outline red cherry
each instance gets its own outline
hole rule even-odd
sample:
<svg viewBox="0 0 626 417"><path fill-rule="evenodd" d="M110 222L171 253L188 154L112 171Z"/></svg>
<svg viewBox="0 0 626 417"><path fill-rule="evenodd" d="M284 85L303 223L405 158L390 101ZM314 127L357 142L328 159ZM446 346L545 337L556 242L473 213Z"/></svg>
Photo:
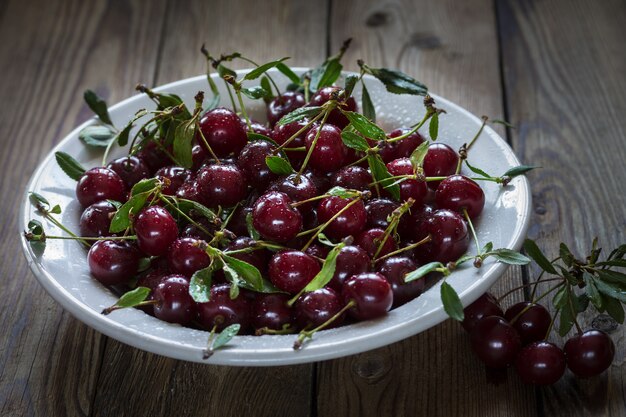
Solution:
<svg viewBox="0 0 626 417"><path fill-rule="evenodd" d="M360 321L373 319L383 316L390 310L393 303L393 292L390 285L383 275L376 273L362 273L348 278L344 283L342 289L342 297L345 305L352 301L356 304L348 310L348 314L355 319Z"/></svg>
<svg viewBox="0 0 626 417"><path fill-rule="evenodd" d="M378 266L377 271L383 275L390 284L393 292L393 308L398 307L412 300L421 294L424 289L425 283L425 279L420 279L407 283L403 282L406 274L415 270L418 266L416 262L405 256L393 256L382 260Z"/></svg>
<svg viewBox="0 0 626 417"><path fill-rule="evenodd" d="M299 297L294 306L296 321L299 327L312 329L321 325L337 314L343 306L339 296L332 288L323 288L310 292L308 292ZM338 327L343 321L343 315L333 321L327 328Z"/></svg>
<svg viewBox="0 0 626 417"><path fill-rule="evenodd" d="M90 272L98 281L105 285L118 285L129 281L136 274L139 264L140 255L138 249L133 244L123 241L99 240L91 247L87 256Z"/></svg>
<svg viewBox="0 0 626 417"><path fill-rule="evenodd" d="M326 124L321 127L321 131L314 148L311 154L308 166L322 172L332 172L337 170L342 167L347 155L347 149L341 138L341 130L335 126L330 124ZM312 127L309 131L306 136L305 140L307 151L312 147L320 127Z"/></svg>
<svg viewBox="0 0 626 417"><path fill-rule="evenodd" d="M472 349L481 361L491 368L504 368L513 363L521 347L520 337L514 328L503 318L494 316L490 316L483 318L476 323L470 334Z"/></svg>
<svg viewBox="0 0 626 417"><path fill-rule="evenodd" d="M292 250L279 252L272 257L269 264L269 277L272 283L279 289L294 294L298 293L301 290L315 277L320 270L319 262L312 257L300 251Z"/></svg>
<svg viewBox="0 0 626 417"><path fill-rule="evenodd" d="M200 241L192 238L178 238L170 246L167 255L168 263L172 272L179 273L185 276L190 277L198 270L208 267L210 263L210 259L205 251L199 247Z"/></svg>
<svg viewBox="0 0 626 417"><path fill-rule="evenodd" d="M426 182L415 179L407 179L399 184L400 192L400 196L403 201L407 201L410 197L415 200L415 205L421 205L425 198L428 192L428 188ZM409 175L413 175L414 173L412 164L409 158L400 158L392 161L386 165L389 172L392 176Z"/></svg>
<svg viewBox="0 0 626 417"><path fill-rule="evenodd" d="M367 220L367 216L364 205L362 201L358 201L338 215L324 230L324 233L331 238L336 239L341 239L350 235L354 236L364 229ZM317 213L320 224L323 224L327 222L354 200L346 199L335 196L323 198L318 205Z"/></svg>
<svg viewBox="0 0 626 417"><path fill-rule="evenodd" d="M266 163L266 157L271 156L276 149L275 145L263 140L257 140L248 143L243 149L239 155L237 162L238 166L245 176L249 184L261 191L265 190L272 181L279 177L270 170Z"/></svg>
<svg viewBox="0 0 626 417"><path fill-rule="evenodd" d="M510 307L506 312L504 316L518 332L524 345L534 342L540 341L545 338L551 322L551 316L547 309L541 305L537 304L532 305L528 302L520 302ZM520 315L523 310L527 310ZM511 322L516 318L515 322Z"/></svg>
<svg viewBox="0 0 626 417"><path fill-rule="evenodd" d="M232 284L219 284L212 287L210 293L209 301L205 303L197 303L197 317L199 322L205 329L210 330L215 326L218 332L231 325L237 323L241 325L241 333L245 332L250 325L251 307L251 303L245 295L241 293L234 300L230 296L230 288Z"/></svg>
<svg viewBox="0 0 626 417"><path fill-rule="evenodd" d="M119 175L112 170L107 168L100 168L96 167L85 172L78 181L76 188L76 196L79 202L83 207L87 207L97 202L105 200L113 200L123 202L126 200L126 187Z"/></svg>
<svg viewBox="0 0 626 417"><path fill-rule="evenodd" d="M552 343L541 341L530 343L522 349L517 356L515 363L516 370L522 381L528 384L541 385L550 385L556 383L564 373L566 366L566 359L562 350Z"/></svg>
<svg viewBox="0 0 626 417"><path fill-rule="evenodd" d="M330 100L333 96L333 94L339 92L342 88L334 86L327 87L324 87L314 94L310 101L310 106L320 106ZM337 109L334 109L329 115L327 122L339 127L341 129L345 128L349 124L349 120ZM352 96L346 100L345 104L339 106L345 111L356 111L357 106L354 98Z"/></svg>
<svg viewBox="0 0 626 417"><path fill-rule="evenodd" d="M429 217L422 221L418 228L417 242L430 234L432 241L415 248L415 253L416 257L424 262L437 261L445 264L458 259L467 251L470 239L467 226L461 215L456 212L445 209L441 209L436 211Z"/></svg>
<svg viewBox="0 0 626 417"><path fill-rule="evenodd" d="M135 156L128 156L119 158L111 162L107 166L107 168L112 170L117 173L124 183L127 188L130 189L139 181L150 176L150 171L147 165L140 159Z"/></svg>
<svg viewBox="0 0 626 417"><path fill-rule="evenodd" d="M81 236L86 237L104 237L112 235L109 231L111 220L117 210L114 205L107 201L101 201L91 205L85 209L81 216L79 225Z"/></svg>
<svg viewBox="0 0 626 417"><path fill-rule="evenodd" d="M141 251L150 256L160 256L166 254L170 244L178 237L178 228L176 222L170 213L162 207L158 206L151 206L142 210L134 221L134 226L137 237L137 243Z"/></svg>
<svg viewBox="0 0 626 417"><path fill-rule="evenodd" d="M287 91L269 102L267 106L267 119L271 126L274 126L282 117L298 108L299 108L305 105L305 99L303 94L297 92Z"/></svg>
<svg viewBox="0 0 626 417"><path fill-rule="evenodd" d="M564 348L566 358L569 369L577 376L583 378L587 378L599 375L607 369L612 363L615 353L615 346L609 335L599 330L588 330L581 334L574 336L567 341Z"/></svg>
<svg viewBox="0 0 626 417"><path fill-rule="evenodd" d="M463 328L470 333L478 321L485 317L491 316L504 317L504 314L498 303L496 298L490 293L486 293L482 295L475 301L464 309L464 319L462 323Z"/></svg>
<svg viewBox="0 0 626 417"><path fill-rule="evenodd" d="M461 213L465 209L472 220L482 212L485 201L485 196L483 191L479 185L471 179L462 175L453 175L448 177L440 183L435 194L435 199L438 207L452 210Z"/></svg>
<svg viewBox="0 0 626 417"><path fill-rule="evenodd" d="M456 151L448 145L440 143L432 143L429 147L423 162L423 169L426 177L436 177L449 176L455 174L458 165L459 157ZM441 181L429 181L428 185L432 190L436 190Z"/></svg>
<svg viewBox="0 0 626 417"><path fill-rule="evenodd" d="M382 241L384 240L385 230L378 228L373 228L364 231L358 235L355 240L355 244L365 250L370 257L375 258L373 257L379 258L398 249L397 243L392 236L387 237L383 245ZM382 243L382 248L378 248Z"/></svg>
<svg viewBox="0 0 626 417"><path fill-rule="evenodd" d="M208 207L215 207L219 206L226 207L232 207L242 200L247 195L247 184L244 175L237 166L229 164L213 164L200 169L197 175L196 181L200 197L203 203Z"/></svg>
<svg viewBox="0 0 626 417"><path fill-rule="evenodd" d="M187 278L181 275L174 274L164 277L153 293L153 299L158 302L152 307L156 318L172 323L176 323L184 325L189 323L194 317L196 313L196 304L189 293L189 282Z"/></svg>
<svg viewBox="0 0 626 417"><path fill-rule="evenodd" d="M200 128L206 141L213 151L218 157L222 157L239 153L247 143L247 136L238 116L231 110L224 108L216 108L206 113L200 120ZM203 139L197 140L202 146L206 146Z"/></svg>
<svg viewBox="0 0 626 417"><path fill-rule="evenodd" d="M279 242L287 242L295 238L302 228L302 217L299 211L291 206L291 199L284 193L272 191L265 194L258 199L254 205L252 213L253 226L264 238Z"/></svg>

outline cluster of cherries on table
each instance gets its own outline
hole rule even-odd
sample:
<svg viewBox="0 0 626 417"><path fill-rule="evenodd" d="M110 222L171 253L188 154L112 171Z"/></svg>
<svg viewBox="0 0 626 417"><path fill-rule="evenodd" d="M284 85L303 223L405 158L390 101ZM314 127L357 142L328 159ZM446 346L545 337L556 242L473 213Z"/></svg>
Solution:
<svg viewBox="0 0 626 417"><path fill-rule="evenodd" d="M299 92L285 92L267 104L268 126L255 122L250 125L255 132L271 138L275 142L247 139L247 122L227 108L216 108L203 115L200 122L202 133L217 161L199 139L193 148L194 167L190 169L177 166L152 142L134 155L116 159L106 166L88 170L78 182L76 192L78 200L85 209L80 220L81 236L108 237L111 219L117 208L107 200L125 201L132 186L143 178L158 177L163 183L162 193L198 202L212 209L234 208L218 244L221 250L256 267L281 293L259 293L242 289L238 298L230 298L230 285L222 271L215 271L208 303L196 303L189 294L190 278L194 272L207 267L210 259L203 247L204 242L210 242L219 228L200 217L194 219L196 224L177 222L172 214L157 202L141 210L133 219L132 228L137 240L99 240L89 249L88 262L93 277L108 286L125 285L136 276L140 258L151 257L151 267L140 275L135 285L149 287L154 304L145 307L147 312L164 321L219 331L232 323L240 323L242 333L268 333L317 327L336 315L351 301L352 306L328 327L340 326L347 319L359 321L376 318L420 295L425 285L423 278L406 284L403 277L421 264L432 261L453 262L467 251L470 238L465 216L476 218L484 207L484 193L475 181L457 173L459 154L446 144L432 143L422 163L426 177L448 177L443 180L425 182L414 177L399 183L401 201L394 201L383 187L376 188L366 163L355 163L364 155L345 146L340 135L349 120L337 109L332 110L324 125L313 124L299 135L284 149L295 171L300 168L320 129L319 136L304 173L278 176L268 168L265 157L276 154L276 144L281 144L308 124L307 119L285 124L276 123L286 114L305 105L319 106L336 96L338 87L326 87L314 94L308 104ZM328 222L322 233L331 240L348 242L337 255L334 276L324 288L302 294L291 307L287 302L317 275L330 248L316 241L302 250L312 235L298 234ZM416 132L398 142L376 144L391 176L412 175L415 169L408 157L425 138ZM414 200L410 211L401 217L396 236L384 236L393 212L410 199ZM250 213L253 225L263 241L282 246L282 250L270 251L251 238L246 218ZM363 191L363 199L324 195L331 187ZM355 99L351 97L339 104L345 110L356 111ZM405 252L400 249L427 238L424 244ZM387 135L391 138L407 133L406 129L396 129ZM240 250L254 246L256 250L248 252ZM384 256L396 251L398 255Z"/></svg>

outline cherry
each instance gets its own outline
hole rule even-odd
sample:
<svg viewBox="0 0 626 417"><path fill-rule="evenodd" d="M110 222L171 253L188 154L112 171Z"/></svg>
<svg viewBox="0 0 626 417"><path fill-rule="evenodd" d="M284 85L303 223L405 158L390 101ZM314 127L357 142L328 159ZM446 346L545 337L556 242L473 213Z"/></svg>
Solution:
<svg viewBox="0 0 626 417"><path fill-rule="evenodd" d="M556 383L565 372L566 364L566 359L562 350L552 343L541 341L535 341L522 349L517 356L515 363L516 370L522 381L528 384L541 385L550 385Z"/></svg>
<svg viewBox="0 0 626 417"><path fill-rule="evenodd" d="M321 89L314 94L310 101L310 106L320 106L332 99L334 94L338 93L342 88L334 86L329 86ZM341 129L345 128L349 124L349 120L337 109L332 110L327 119L327 122L337 126ZM356 102L353 97L349 97L344 103L339 105L344 111L356 111Z"/></svg>
<svg viewBox="0 0 626 417"><path fill-rule="evenodd" d="M245 176L249 184L261 191L267 188L271 181L275 180L278 177L268 167L266 163L266 156L272 156L277 147L266 141L262 140L258 140L247 143L239 155L237 164Z"/></svg>
<svg viewBox="0 0 626 417"><path fill-rule="evenodd" d="M448 177L440 183L436 190L435 197L436 203L439 208L444 208L463 213L463 209L467 210L468 215L472 220L482 212L485 201L485 196L480 186L474 180L462 175L453 175Z"/></svg>
<svg viewBox="0 0 626 417"><path fill-rule="evenodd" d="M237 166L228 164L213 164L200 169L197 174L196 182L201 199L207 207L213 208L218 206L227 207L231 207L235 205L245 197L247 193L247 186L244 175Z"/></svg>
<svg viewBox="0 0 626 417"><path fill-rule="evenodd" d="M459 157L456 151L448 145L440 143L432 143L429 147L423 161L423 168L425 176L430 177L436 177L449 176L455 174L459 161ZM427 183L431 189L436 190L441 181L431 181Z"/></svg>
<svg viewBox="0 0 626 417"><path fill-rule="evenodd" d="M365 168L357 166L346 166L336 172L332 179L332 186L339 186L348 189L353 189L363 191L367 191L371 188L369 184L373 182L372 176Z"/></svg>
<svg viewBox="0 0 626 417"><path fill-rule="evenodd" d="M281 145L303 128L309 123L305 120L298 121L282 125L276 125L272 133L272 138L280 145ZM287 151L286 153L293 166L299 169L306 156L306 151ZM286 148L300 148L305 147L305 137L310 129L307 128L287 145Z"/></svg>
<svg viewBox="0 0 626 417"><path fill-rule="evenodd" d="M160 168L172 164L173 162L170 158L161 148L162 145L158 145L153 139L145 144L137 154L137 157L143 161L147 166L151 172L156 172Z"/></svg>
<svg viewBox="0 0 626 417"><path fill-rule="evenodd" d="M184 182L176 192L177 197L202 203L198 183L195 178L196 177L191 176L188 180Z"/></svg>
<svg viewBox="0 0 626 417"><path fill-rule="evenodd" d="M398 203L387 199L377 198L369 201L365 206L367 217L367 227L372 228L377 228L386 229L389 224L388 217L401 205Z"/></svg>
<svg viewBox="0 0 626 417"><path fill-rule="evenodd" d="M308 292L299 297L294 306L296 322L300 328L306 328L310 329L315 328L323 324L338 313L343 307L340 297L335 290L328 288L322 288L311 292ZM343 315L333 321L327 328L338 327L343 321Z"/></svg>
<svg viewBox="0 0 626 417"><path fill-rule="evenodd" d="M172 323L177 323L183 325L187 324L194 319L196 312L196 304L189 293L189 282L187 278L181 275L175 274L165 276L155 289L153 293L153 299L158 302L152 307L156 318Z"/></svg>
<svg viewBox="0 0 626 417"><path fill-rule="evenodd" d="M227 225L227 229L231 232L237 236L248 236L247 216L252 212L252 208L250 207L239 205L235 210Z"/></svg>
<svg viewBox="0 0 626 417"><path fill-rule="evenodd" d="M385 234L385 230L378 228L373 228L364 231L357 236L355 240L355 244L362 248L372 258L377 257L375 258L381 257L398 249L397 243L390 234L382 245ZM382 246L379 251L381 244Z"/></svg>
<svg viewBox="0 0 626 417"><path fill-rule="evenodd" d="M292 202L298 202L310 199L318 195L318 191L316 186L313 181L304 175L299 176L295 173L274 182L268 189L272 191L279 191L286 194L290 198ZM297 206L298 210L303 214L311 210L315 206L314 201Z"/></svg>
<svg viewBox="0 0 626 417"><path fill-rule="evenodd" d="M259 122L254 120L250 120L250 126L253 132L261 135L266 136L271 138L272 129L263 124ZM245 131L248 131L248 126L245 118L241 117L240 119L242 126Z"/></svg>
<svg viewBox="0 0 626 417"><path fill-rule="evenodd" d="M337 256L335 271L331 280L328 285L330 287L337 291L341 291L343 284L347 278L361 273L368 272L371 260L367 253L363 249L358 246L348 245L342 248Z"/></svg>
<svg viewBox="0 0 626 417"><path fill-rule="evenodd" d="M425 140L423 136L418 132L414 132L405 138L397 142L392 143L394 147L395 154L393 159L402 158L408 158L419 145ZM389 138L394 138L398 137L406 133L411 129L403 128L399 128L390 132L388 135Z"/></svg>
<svg viewBox="0 0 626 417"><path fill-rule="evenodd" d="M482 295L475 301L464 309L464 319L462 323L463 328L468 332L472 331L478 321L485 317L491 316L504 317L504 314L498 303L496 298L490 293L486 293Z"/></svg>
<svg viewBox="0 0 626 417"><path fill-rule="evenodd" d="M134 227L137 237L137 241L139 249L146 254L152 256L160 256L166 254L170 245L178 237L178 230L176 222L170 213L162 207L158 206L151 206L142 210L136 218L134 222Z"/></svg>
<svg viewBox="0 0 626 417"><path fill-rule="evenodd" d="M173 196L184 183L192 178L192 172L185 168L177 166L161 167L154 175L165 184L162 189L163 194L169 195Z"/></svg>
<svg viewBox="0 0 626 417"><path fill-rule="evenodd" d="M90 272L98 281L105 285L118 285L129 281L136 274L139 264L140 254L135 245L125 241L115 240L98 240L90 249L87 255Z"/></svg>
<svg viewBox="0 0 626 417"><path fill-rule="evenodd" d="M323 194L331 188L331 184L329 178L333 174L326 174L312 171L308 170L310 171L305 172L305 176L313 182L317 189L319 194Z"/></svg>
<svg viewBox="0 0 626 417"><path fill-rule="evenodd" d="M258 330L264 328L275 330L282 330L284 325L293 324L293 312L287 303L291 297L286 294L274 293L276 294L257 294L252 303L251 310L251 322L253 327Z"/></svg>
<svg viewBox="0 0 626 417"><path fill-rule="evenodd" d="M247 137L245 129L242 127L240 119L233 111L225 108L215 108L204 115L200 121L200 128L204 138L215 154L219 157L224 157L233 154L238 154L247 143ZM207 146L201 138L198 142L203 146Z"/></svg>
<svg viewBox="0 0 626 417"><path fill-rule="evenodd" d="M417 263L408 257L404 256L394 256L384 259L378 266L377 271L383 275L390 284L393 292L393 298L394 302L392 308L398 307L412 300L418 296L423 292L425 284L425 279L419 279L405 284L404 278L407 273L414 271L418 267Z"/></svg>
<svg viewBox="0 0 626 417"><path fill-rule="evenodd" d="M615 347L613 342L609 335L599 330L588 330L583 333L572 337L565 344L564 349L568 367L577 377L587 378L599 375L607 369L612 363L615 353Z"/></svg>
<svg viewBox="0 0 626 417"><path fill-rule="evenodd" d="M364 205L362 201L358 201L342 212L324 229L324 233L331 238L336 239L341 239L350 235L354 236L363 230L366 224L367 216ZM327 222L354 200L341 198L337 196L330 196L323 199L319 202L317 212L318 220L322 225Z"/></svg>
<svg viewBox="0 0 626 417"><path fill-rule="evenodd" d="M312 147L316 136L319 130L320 133L314 148L311 154L309 162L309 166L321 172L332 172L337 170L343 166L347 155L347 149L341 138L341 130L336 126L329 124L324 124L323 126L311 128L307 134L305 140L307 151Z"/></svg>
<svg viewBox="0 0 626 417"><path fill-rule="evenodd" d="M170 246L167 255L168 263L172 271L188 277L192 276L194 272L209 266L210 260L206 252L200 246L200 241L192 238L178 238Z"/></svg>
<svg viewBox="0 0 626 417"><path fill-rule="evenodd" d="M289 241L295 237L302 227L302 217L299 211L291 206L291 201L285 193L275 191L271 191L263 195L255 202L252 213L253 226L264 238L278 242L285 242Z"/></svg>
<svg viewBox="0 0 626 417"><path fill-rule="evenodd" d="M205 161L209 155L204 147L199 144L195 144L192 148L192 160L193 162L192 171L197 171L202 165Z"/></svg>
<svg viewBox="0 0 626 417"><path fill-rule="evenodd" d="M312 257L300 251L294 250L277 252L271 259L268 266L270 280L280 290L295 294L304 288L315 276L320 270L319 262Z"/></svg>
<svg viewBox="0 0 626 417"><path fill-rule="evenodd" d="M319 259L320 260L325 260L328 255L330 250L328 246L320 245L322 244L312 243L305 251L305 253L309 255Z"/></svg>
<svg viewBox="0 0 626 417"><path fill-rule="evenodd" d="M419 235L422 222L431 217L435 210L432 206L424 204L420 206L416 205L411 207L410 212L405 214L401 217L398 229L398 233L403 239L410 240Z"/></svg>
<svg viewBox="0 0 626 417"><path fill-rule="evenodd" d="M489 367L497 369L504 368L513 363L514 360L521 347L521 341L518 333L506 320L501 317L493 316L483 318L477 322L470 333L471 345L473 350L480 360Z"/></svg>
<svg viewBox="0 0 626 417"><path fill-rule="evenodd" d="M93 204L84 210L80 218L79 224L81 236L86 237L102 237L111 236L109 230L112 218L117 210L113 204L105 200Z"/></svg>
<svg viewBox="0 0 626 417"><path fill-rule="evenodd" d="M228 255L248 263L254 266L263 274L266 272L269 256L269 252L265 248L260 248L250 252L233 253ZM235 251L252 247L254 247L257 243L256 241L246 236L242 236L234 240L227 245L226 251Z"/></svg>
<svg viewBox="0 0 626 417"><path fill-rule="evenodd" d="M211 287L209 301L205 303L197 303L197 315L199 323L207 330L211 330L215 325L218 332L231 325L236 323L240 324L244 333L250 325L251 309L251 301L241 292L238 297L232 299L230 296L230 286L233 284L219 284Z"/></svg>
<svg viewBox="0 0 626 417"><path fill-rule="evenodd" d="M417 205L421 204L425 198L428 192L428 188L425 181L419 181L416 179L407 179L399 184L400 192L400 196L403 201L406 201L412 197ZM413 166L409 158L399 158L387 163L387 169L392 176L407 175L413 175L414 173Z"/></svg>
<svg viewBox="0 0 626 417"><path fill-rule="evenodd" d="M470 239L467 226L461 215L456 212L445 209L441 209L436 211L419 225L418 230L417 241L427 236L431 236L431 241L420 246L415 249L415 256L424 262L437 261L445 264L456 260L467 251Z"/></svg>
<svg viewBox="0 0 626 417"><path fill-rule="evenodd" d="M345 305L353 301L356 305L348 310L348 314L355 319L360 321L373 319L384 315L390 310L393 303L393 292L390 285L383 275L379 273L362 273L349 278L343 283L341 295Z"/></svg>
<svg viewBox="0 0 626 417"><path fill-rule="evenodd" d="M304 95L298 92L286 91L269 102L267 106L267 118L270 126L274 126L282 117L298 108L302 107L306 104Z"/></svg>
<svg viewBox="0 0 626 417"><path fill-rule="evenodd" d="M504 316L518 332L524 345L534 342L540 341L545 338L551 322L551 316L547 309L541 305L537 304L531 304L528 302L520 302L510 307L506 312ZM528 307L528 309L518 317L517 316ZM515 322L511 322L516 318Z"/></svg>
<svg viewBox="0 0 626 417"><path fill-rule="evenodd" d="M127 188L131 189L137 182L150 176L150 171L147 165L140 159L135 156L127 156L116 159L108 164L107 168L112 170L117 173L124 183Z"/></svg>
<svg viewBox="0 0 626 417"><path fill-rule="evenodd" d="M79 180L76 187L76 196L79 202L83 207L87 207L97 202L108 199L122 202L126 201L126 195L127 191L124 183L117 173L111 169L95 167L89 170L84 173Z"/></svg>

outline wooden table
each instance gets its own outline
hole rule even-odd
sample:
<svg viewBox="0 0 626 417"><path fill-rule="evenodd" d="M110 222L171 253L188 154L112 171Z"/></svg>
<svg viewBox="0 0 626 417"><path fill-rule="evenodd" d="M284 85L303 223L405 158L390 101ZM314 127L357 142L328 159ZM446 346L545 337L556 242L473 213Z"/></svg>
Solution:
<svg viewBox="0 0 626 417"><path fill-rule="evenodd" d="M367 353L321 363L273 368L232 368L186 363L140 351L99 334L68 314L43 291L28 268L19 244L18 208L27 179L43 157L70 129L92 116L81 99L83 89L93 88L112 104L134 93L136 82L157 85L203 73L205 64L198 47L204 42L212 53L242 51L258 62L289 55L296 66L316 65L350 36L355 40L345 59L347 69L355 69L357 57L373 65L399 68L426 83L431 90L477 113L510 120L517 129L501 130L523 162L544 167L530 175L535 209L529 233L549 254L555 254L561 239L582 254L597 234L606 248L626 241L626 146L626 4L623 0L583 1L559 0L315 1L121 1L40 1L4 0L0 2L0 139L1 143L0 212L0 415L5 416L140 416L144 415L355 416L552 416L626 416L626 352L623 326L611 334L617 346L615 363L602 377L579 381L568 373L556 386L538 389L523 385L511 371L502 385L487 384L483 368L470 352L467 336L456 323L448 322L399 343ZM512 268L493 290L500 295L538 271ZM584 320L587 326L595 316L590 313Z"/></svg>

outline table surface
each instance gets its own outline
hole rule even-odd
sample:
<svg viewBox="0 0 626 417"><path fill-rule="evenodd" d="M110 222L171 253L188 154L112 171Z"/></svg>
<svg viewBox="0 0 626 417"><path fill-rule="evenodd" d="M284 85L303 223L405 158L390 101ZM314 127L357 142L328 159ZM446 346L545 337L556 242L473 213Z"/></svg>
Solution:
<svg viewBox="0 0 626 417"><path fill-rule="evenodd" d="M185 415L326 416L428 415L433 416L626 416L626 378L624 326L611 333L617 347L616 360L603 376L583 381L568 373L554 387L536 388L523 385L512 371L500 384L488 383L484 369L470 352L468 339L458 324L448 321L414 337L374 351L340 359L304 365L269 368L232 368L181 362L134 349L90 329L57 305L36 282L20 250L18 208L27 179L46 153L72 129L92 115L81 100L83 89L92 88L112 104L133 94L136 82L157 85L204 73L205 63L198 49L204 42L212 53L241 51L258 62L289 55L294 66L316 65L350 36L355 39L345 58L346 68L355 70L358 57L373 65L400 69L423 81L431 90L478 114L511 121L517 128L506 131L499 127L523 162L543 167L530 175L534 204L529 236L552 255L562 240L581 255L598 235L606 248L626 241L626 172L623 162L626 158L626 4L623 0L583 1L561 0L490 0L302 1L276 0L269 2L237 0L219 1L44 1L2 0L0 4L0 139L3 149L0 153L0 231L0 415L89 416ZM500 295L538 273L535 269L511 268L492 290ZM582 322L588 327L595 316L589 311Z"/></svg>

